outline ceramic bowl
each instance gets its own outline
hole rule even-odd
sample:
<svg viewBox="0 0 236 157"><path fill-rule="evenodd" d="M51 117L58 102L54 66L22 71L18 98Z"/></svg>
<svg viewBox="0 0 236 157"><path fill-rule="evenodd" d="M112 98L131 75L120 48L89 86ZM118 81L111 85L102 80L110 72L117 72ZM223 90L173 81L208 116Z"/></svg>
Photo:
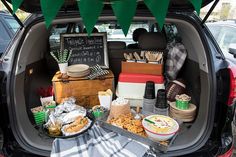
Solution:
<svg viewBox="0 0 236 157"><path fill-rule="evenodd" d="M179 126L177 122L173 119L167 116L159 115L151 115L143 119L142 124L145 130L145 131L150 139L154 141L165 141L171 139L176 133L179 129ZM146 121L145 119L151 120L152 121L156 123L156 125L155 125L151 123ZM168 127L165 127L166 122L168 125ZM162 128L166 128L167 131L163 131L164 129ZM163 123L164 125L161 124Z"/></svg>

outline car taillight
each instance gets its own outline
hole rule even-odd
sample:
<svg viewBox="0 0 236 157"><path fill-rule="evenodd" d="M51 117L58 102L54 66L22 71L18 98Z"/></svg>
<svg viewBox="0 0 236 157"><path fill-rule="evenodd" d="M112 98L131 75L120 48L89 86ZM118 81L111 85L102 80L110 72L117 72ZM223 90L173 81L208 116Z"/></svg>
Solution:
<svg viewBox="0 0 236 157"><path fill-rule="evenodd" d="M230 79L230 89L228 101L228 105L231 106L234 104L234 100L236 97L236 67L229 67Z"/></svg>

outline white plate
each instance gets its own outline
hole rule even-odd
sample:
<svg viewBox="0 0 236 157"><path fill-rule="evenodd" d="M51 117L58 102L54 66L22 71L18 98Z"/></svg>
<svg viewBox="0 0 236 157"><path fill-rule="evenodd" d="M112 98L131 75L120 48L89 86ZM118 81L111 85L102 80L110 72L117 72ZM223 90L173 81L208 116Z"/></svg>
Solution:
<svg viewBox="0 0 236 157"><path fill-rule="evenodd" d="M89 66L85 64L74 64L76 65L72 65L67 68L67 71L70 72L76 72L74 73L79 72L83 72L89 70Z"/></svg>
<svg viewBox="0 0 236 157"><path fill-rule="evenodd" d="M61 130L64 136L69 136L77 134L85 130L89 127L90 127L90 126L92 122L88 117L86 117L88 121L87 125L84 126L80 131L76 132L69 133L64 131L64 129L70 125L71 124L65 125L63 126Z"/></svg>
<svg viewBox="0 0 236 157"><path fill-rule="evenodd" d="M90 71L83 73L75 73L67 72L67 75L71 77L84 77L89 75L90 73Z"/></svg>

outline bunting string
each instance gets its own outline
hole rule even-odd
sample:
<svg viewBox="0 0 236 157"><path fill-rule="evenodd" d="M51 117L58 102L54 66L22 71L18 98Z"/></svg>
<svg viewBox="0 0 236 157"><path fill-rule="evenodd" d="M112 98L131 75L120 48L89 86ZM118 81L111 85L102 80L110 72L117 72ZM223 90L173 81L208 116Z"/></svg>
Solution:
<svg viewBox="0 0 236 157"><path fill-rule="evenodd" d="M102 11L104 6L104 2L107 2L107 0L77 0L77 4L79 9L80 15L86 28L88 34L90 35ZM114 14L117 18L117 20L120 25L122 29L124 34L127 35L130 26L133 18L135 14L137 6L137 0L110 0L111 4ZM148 8L155 18L161 30L165 22L166 15L168 11L169 4L171 0L143 0L145 4ZM56 16L60 9L63 5L65 0L40 0L41 9L45 20L46 27L49 28L53 20ZM188 0L192 5L199 16L200 11L202 4L202 0ZM12 0L13 12L14 14L18 10L24 0Z"/></svg>

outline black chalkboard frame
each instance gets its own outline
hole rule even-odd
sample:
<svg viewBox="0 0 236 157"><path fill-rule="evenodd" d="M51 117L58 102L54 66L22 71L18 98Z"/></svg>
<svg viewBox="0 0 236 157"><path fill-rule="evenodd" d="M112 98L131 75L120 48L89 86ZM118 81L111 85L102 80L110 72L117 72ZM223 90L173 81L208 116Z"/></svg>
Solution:
<svg viewBox="0 0 236 157"><path fill-rule="evenodd" d="M104 60L103 64L98 64L104 69L109 69L108 53L107 42L107 33L103 32L99 33L91 33L90 37L91 36L98 36L103 37L103 46L104 52L103 50L104 55L104 59L102 60ZM61 34L60 35L60 40L61 50L64 50L64 39L67 37L89 37L87 33L63 33Z"/></svg>

